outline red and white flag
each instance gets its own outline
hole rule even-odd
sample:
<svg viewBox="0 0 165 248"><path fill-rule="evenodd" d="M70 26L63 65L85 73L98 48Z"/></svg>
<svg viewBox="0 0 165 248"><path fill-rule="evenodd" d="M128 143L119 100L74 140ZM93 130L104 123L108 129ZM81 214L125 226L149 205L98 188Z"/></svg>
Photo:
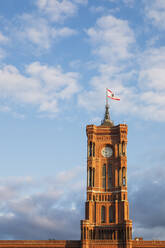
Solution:
<svg viewBox="0 0 165 248"><path fill-rule="evenodd" d="M120 98L114 95L114 93L109 89L107 89L107 97L111 98L111 99L120 101Z"/></svg>

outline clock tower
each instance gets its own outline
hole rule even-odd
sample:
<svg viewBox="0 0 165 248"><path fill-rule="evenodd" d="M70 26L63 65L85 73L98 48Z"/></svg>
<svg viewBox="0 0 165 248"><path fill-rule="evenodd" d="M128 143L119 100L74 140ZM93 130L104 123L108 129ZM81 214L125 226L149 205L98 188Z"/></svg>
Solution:
<svg viewBox="0 0 165 248"><path fill-rule="evenodd" d="M100 126L92 125L87 125L86 129L87 139L87 197L85 205L85 220L81 220L81 240L82 248L107 247L111 246L115 248L119 247L132 248L132 222L129 218L129 205L127 197L127 124L120 124L116 126L114 124L110 119L108 103L106 104L104 120L102 122Z"/></svg>

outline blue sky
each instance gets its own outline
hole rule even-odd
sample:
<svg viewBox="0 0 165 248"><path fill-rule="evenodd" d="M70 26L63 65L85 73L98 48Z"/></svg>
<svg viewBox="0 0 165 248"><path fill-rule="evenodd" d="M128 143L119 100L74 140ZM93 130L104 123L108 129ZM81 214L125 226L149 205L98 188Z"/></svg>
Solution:
<svg viewBox="0 0 165 248"><path fill-rule="evenodd" d="M0 208L0 239L80 239L79 222L84 216L85 187L86 179L86 139L85 126L92 123L99 125L104 114L105 96L105 88L108 87L121 97L121 102L110 102L111 117L116 124L126 122L128 126L128 171L130 214L133 221L133 236L142 236L146 239L165 239L165 202L164 198L165 186L164 178L165 172L164 166L165 154L164 142L165 106L165 41L164 36L165 0L28 0L8 0L0 2L0 138L0 163L1 167L0 186L1 203Z"/></svg>

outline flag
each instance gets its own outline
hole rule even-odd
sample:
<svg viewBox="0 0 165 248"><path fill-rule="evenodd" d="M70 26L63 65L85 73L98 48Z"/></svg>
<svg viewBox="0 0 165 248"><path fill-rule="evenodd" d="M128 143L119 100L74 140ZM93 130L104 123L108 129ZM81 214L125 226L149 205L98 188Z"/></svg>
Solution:
<svg viewBox="0 0 165 248"><path fill-rule="evenodd" d="M111 98L111 99L120 101L120 98L114 95L114 93L109 89L107 89L107 97Z"/></svg>

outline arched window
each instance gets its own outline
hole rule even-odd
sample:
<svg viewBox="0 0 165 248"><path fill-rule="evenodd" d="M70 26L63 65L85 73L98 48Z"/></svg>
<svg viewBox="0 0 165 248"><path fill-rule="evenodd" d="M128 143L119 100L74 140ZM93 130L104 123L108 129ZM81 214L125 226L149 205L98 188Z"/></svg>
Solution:
<svg viewBox="0 0 165 248"><path fill-rule="evenodd" d="M93 156L92 155L92 142L90 140L89 147L89 157Z"/></svg>
<svg viewBox="0 0 165 248"><path fill-rule="evenodd" d="M123 186L127 185L126 184L125 177L123 177Z"/></svg>
<svg viewBox="0 0 165 248"><path fill-rule="evenodd" d="M93 239L95 239L95 230L93 230Z"/></svg>
<svg viewBox="0 0 165 248"><path fill-rule="evenodd" d="M106 215L105 210L106 212L105 207L106 206L102 206L101 209L101 222L104 223L105 223Z"/></svg>
<svg viewBox="0 0 165 248"><path fill-rule="evenodd" d="M92 230L89 230L89 238L91 241L92 237Z"/></svg>
<svg viewBox="0 0 165 248"><path fill-rule="evenodd" d="M112 241L112 230L110 230L110 238Z"/></svg>
<svg viewBox="0 0 165 248"><path fill-rule="evenodd" d="M106 191L106 165L104 164L102 168L102 186Z"/></svg>
<svg viewBox="0 0 165 248"><path fill-rule="evenodd" d="M130 239L129 227L127 227L127 239Z"/></svg>
<svg viewBox="0 0 165 248"><path fill-rule="evenodd" d="M93 188L95 185L95 168L93 168Z"/></svg>
<svg viewBox="0 0 165 248"><path fill-rule="evenodd" d="M86 239L86 228L84 226L84 239Z"/></svg>
<svg viewBox="0 0 165 248"><path fill-rule="evenodd" d="M102 239L104 239L104 230L102 230Z"/></svg>
<svg viewBox="0 0 165 248"><path fill-rule="evenodd" d="M99 234L98 235L99 237L97 238L101 239L101 230L99 230Z"/></svg>
<svg viewBox="0 0 165 248"><path fill-rule="evenodd" d="M88 186L91 187L92 187L92 169L93 168L89 167L88 172Z"/></svg>
<svg viewBox="0 0 165 248"><path fill-rule="evenodd" d="M109 223L112 223L113 221L113 206L110 206L109 209Z"/></svg>
<svg viewBox="0 0 165 248"><path fill-rule="evenodd" d="M118 144L118 156L120 157L122 153L121 144Z"/></svg>
<svg viewBox="0 0 165 248"><path fill-rule="evenodd" d="M122 169L122 182L123 186L126 186L126 170L124 166Z"/></svg>
<svg viewBox="0 0 165 248"><path fill-rule="evenodd" d="M93 157L95 157L95 143L93 143Z"/></svg>
<svg viewBox="0 0 165 248"><path fill-rule="evenodd" d="M108 165L108 188L109 190L112 186L112 165Z"/></svg>

